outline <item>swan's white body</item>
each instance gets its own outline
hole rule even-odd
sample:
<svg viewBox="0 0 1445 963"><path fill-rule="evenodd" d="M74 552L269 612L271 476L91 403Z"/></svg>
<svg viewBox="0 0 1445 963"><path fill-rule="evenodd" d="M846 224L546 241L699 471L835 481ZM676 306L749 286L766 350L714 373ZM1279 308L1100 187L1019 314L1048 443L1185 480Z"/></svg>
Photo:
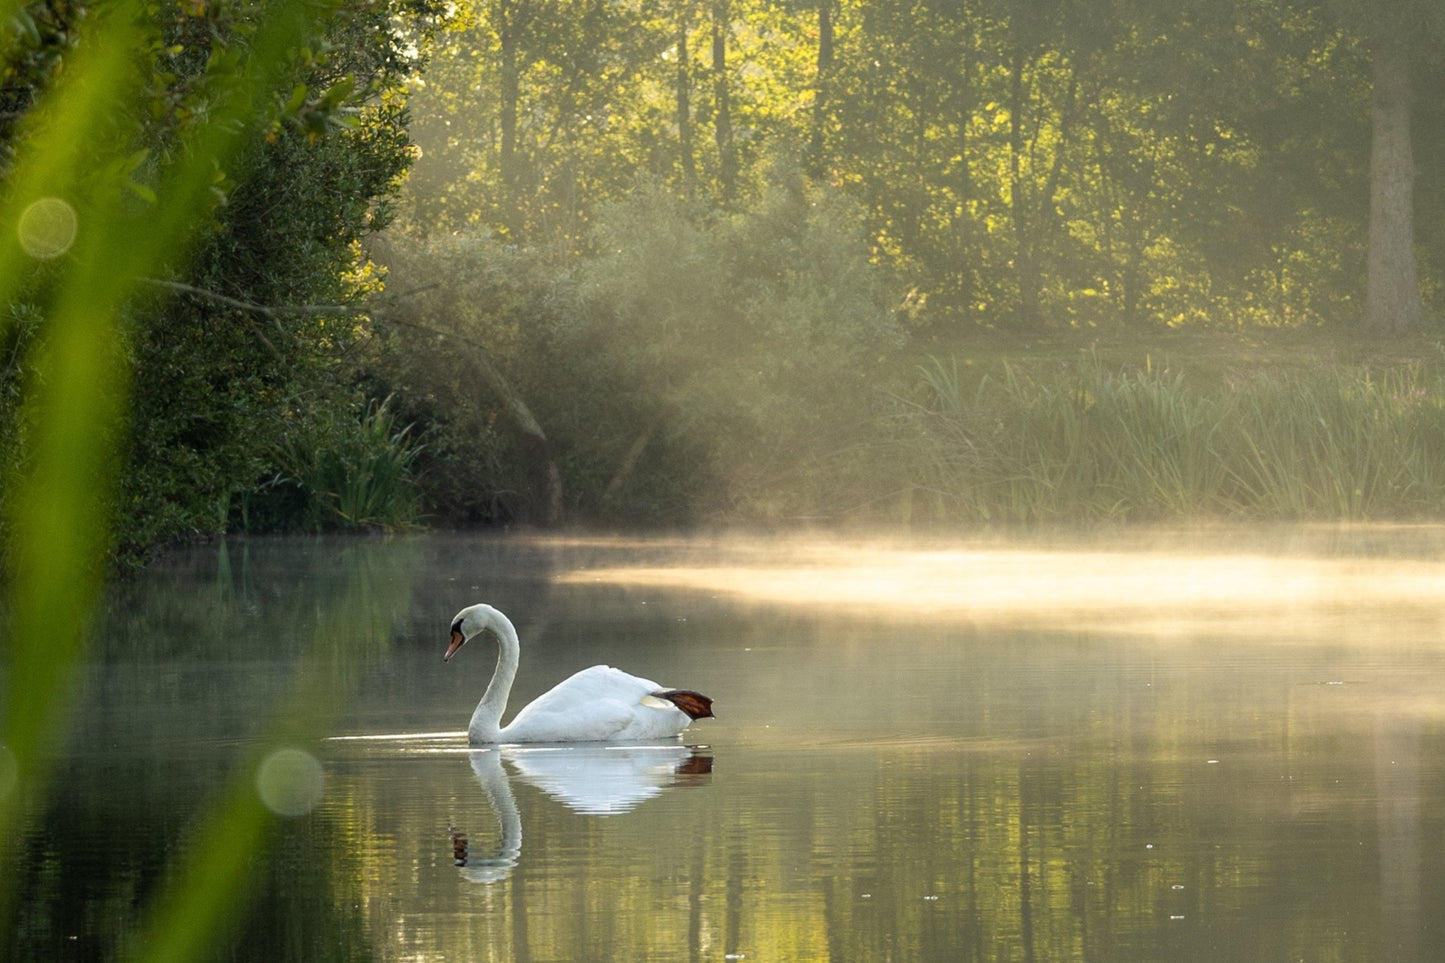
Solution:
<svg viewBox="0 0 1445 963"><path fill-rule="evenodd" d="M579 671L524 707L505 728L500 723L519 663L520 645L514 625L498 610L482 603L464 609L453 619L451 643L444 658L449 659L466 641L487 630L498 638L500 649L495 672L471 719L468 730L470 744L593 742L634 742L675 738L696 718L711 716L710 699L697 693L667 689L653 682L601 664Z"/></svg>

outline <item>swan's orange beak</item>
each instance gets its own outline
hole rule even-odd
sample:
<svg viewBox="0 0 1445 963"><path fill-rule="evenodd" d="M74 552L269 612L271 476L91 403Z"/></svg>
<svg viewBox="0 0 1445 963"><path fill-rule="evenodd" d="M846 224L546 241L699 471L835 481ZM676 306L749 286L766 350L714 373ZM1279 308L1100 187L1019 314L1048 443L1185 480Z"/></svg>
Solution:
<svg viewBox="0 0 1445 963"><path fill-rule="evenodd" d="M451 633L451 640L444 656L444 662L449 660L455 653L465 642L465 638L459 629L454 628Z"/></svg>

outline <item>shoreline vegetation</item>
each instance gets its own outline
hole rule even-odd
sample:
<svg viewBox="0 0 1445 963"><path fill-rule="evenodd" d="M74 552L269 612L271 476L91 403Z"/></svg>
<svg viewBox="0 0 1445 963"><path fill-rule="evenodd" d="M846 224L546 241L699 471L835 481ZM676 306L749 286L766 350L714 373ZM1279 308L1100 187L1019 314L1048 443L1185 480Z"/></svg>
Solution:
<svg viewBox="0 0 1445 963"><path fill-rule="evenodd" d="M1426 336L1384 342L1321 330L1167 332L1111 337L1076 331L1043 332L1026 339L982 331L949 346L940 339L907 347L877 366L877 379L828 423L809 418L816 434L797 433L786 451L703 452L707 465L728 465L731 472L695 473L692 491L676 492L672 513L648 516L594 477L561 479L571 511L557 523L564 528L809 528L1022 527L1133 523L1429 521L1445 518L1445 346ZM289 480L294 489L325 493L309 502L314 530L536 526L525 517L475 526L427 514L429 477L410 477L406 470L426 457L427 438L398 427L384 404L367 410L371 451L343 463L331 457L324 481ZM343 511L348 504L368 504L365 516Z"/></svg>
<svg viewBox="0 0 1445 963"><path fill-rule="evenodd" d="M1147 343L1040 344L1034 354L1001 354L981 364L931 356L919 365L923 400L902 405L899 462L908 465L914 480L911 511L950 520L1033 524L1116 520L1158 522L1246 519L1281 521L1375 521L1439 518L1445 509L1445 370L1439 344L1380 346L1320 332L1282 331L1150 339Z"/></svg>
<svg viewBox="0 0 1445 963"><path fill-rule="evenodd" d="M498 519L454 518L431 511L458 483L428 461L430 445L455 446L457 441L401 423L390 398L287 445L286 472L241 500L244 511L231 534L481 529L638 530L851 530L994 529L1248 522L1412 522L1445 520L1445 345L1426 335L1385 341L1324 330L1171 331L1110 336L1080 331L1044 331L1025 338L981 330L951 344L939 338L905 346L876 365L876 378L826 423L807 415L817 434L759 452L701 452L704 464L730 466L730 472L694 471L663 514L647 513L604 471L556 478L569 511L544 525L524 507L552 495L520 483ZM623 455L637 471L657 433ZM490 441L505 451L520 433L499 427ZM303 527L266 524L266 519L305 513Z"/></svg>

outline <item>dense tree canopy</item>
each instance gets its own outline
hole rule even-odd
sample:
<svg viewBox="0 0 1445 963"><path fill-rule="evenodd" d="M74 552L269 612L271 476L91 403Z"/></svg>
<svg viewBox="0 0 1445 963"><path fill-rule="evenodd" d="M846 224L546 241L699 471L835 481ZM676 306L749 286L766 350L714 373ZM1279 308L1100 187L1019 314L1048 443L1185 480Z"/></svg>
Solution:
<svg viewBox="0 0 1445 963"><path fill-rule="evenodd" d="M209 203L127 301L122 367L131 373L118 542L141 547L194 532L395 523L416 513L410 477L423 477L424 509L449 522L572 517L684 519L710 514L794 515L838 494L820 494L881 450L873 436L894 432L908 350L981 332L1329 326L1398 333L1428 323L1445 284L1445 168L1416 162L1441 148L1444 16L1427 0L1167 0L706 0L380 0L359 4L216 0L137 5L38 0L7 15L0 51L0 199L23 192L25 148L90 37L125 19L130 79L110 92L115 107L71 148L86 191L115 198L119 218L156 209L165 178L219 131L238 133L238 145L208 172ZM26 400L64 260L39 259L9 285L0 330L0 471L17 478L28 470ZM260 74L250 67L266 23L302 10L310 22Z"/></svg>
<svg viewBox="0 0 1445 963"><path fill-rule="evenodd" d="M1104 4L1085 0L911 0L901 3L730 0L707 3L503 0L477 4L439 42L434 64L414 98L415 134L424 152L413 182L413 224L419 229L472 230L569 255L587 249L586 226L600 205L632 191L638 170L661 179L677 192L727 206L756 188L771 144L806 150L812 176L841 186L863 205L875 261L898 273L929 323L983 322L995 325L1253 324L1352 323L1362 317L1368 231L1371 124L1378 8L1403 25L1406 99L1424 105L1439 78L1430 38L1439 35L1431 5L1384 0L1360 10L1284 0ZM1440 188L1432 180L1414 207L1438 211ZM1421 233L1424 263L1439 264L1431 231Z"/></svg>

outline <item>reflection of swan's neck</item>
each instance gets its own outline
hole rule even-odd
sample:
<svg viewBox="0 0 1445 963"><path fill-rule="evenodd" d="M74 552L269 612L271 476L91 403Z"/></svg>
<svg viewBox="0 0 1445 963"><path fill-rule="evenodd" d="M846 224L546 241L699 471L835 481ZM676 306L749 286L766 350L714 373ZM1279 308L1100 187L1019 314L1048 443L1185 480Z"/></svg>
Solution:
<svg viewBox="0 0 1445 963"><path fill-rule="evenodd" d="M501 834L496 856L483 859L469 858L462 875L477 882L497 882L507 878L520 859L522 844L522 825L518 808L501 761L500 752L495 749L471 752L471 764L498 820Z"/></svg>
<svg viewBox="0 0 1445 963"><path fill-rule="evenodd" d="M491 680L471 719L468 730L470 740L474 743L497 743L501 728L501 720L519 664L520 646L515 628L507 618L499 612L494 612L489 627L498 638L499 647L497 663Z"/></svg>

